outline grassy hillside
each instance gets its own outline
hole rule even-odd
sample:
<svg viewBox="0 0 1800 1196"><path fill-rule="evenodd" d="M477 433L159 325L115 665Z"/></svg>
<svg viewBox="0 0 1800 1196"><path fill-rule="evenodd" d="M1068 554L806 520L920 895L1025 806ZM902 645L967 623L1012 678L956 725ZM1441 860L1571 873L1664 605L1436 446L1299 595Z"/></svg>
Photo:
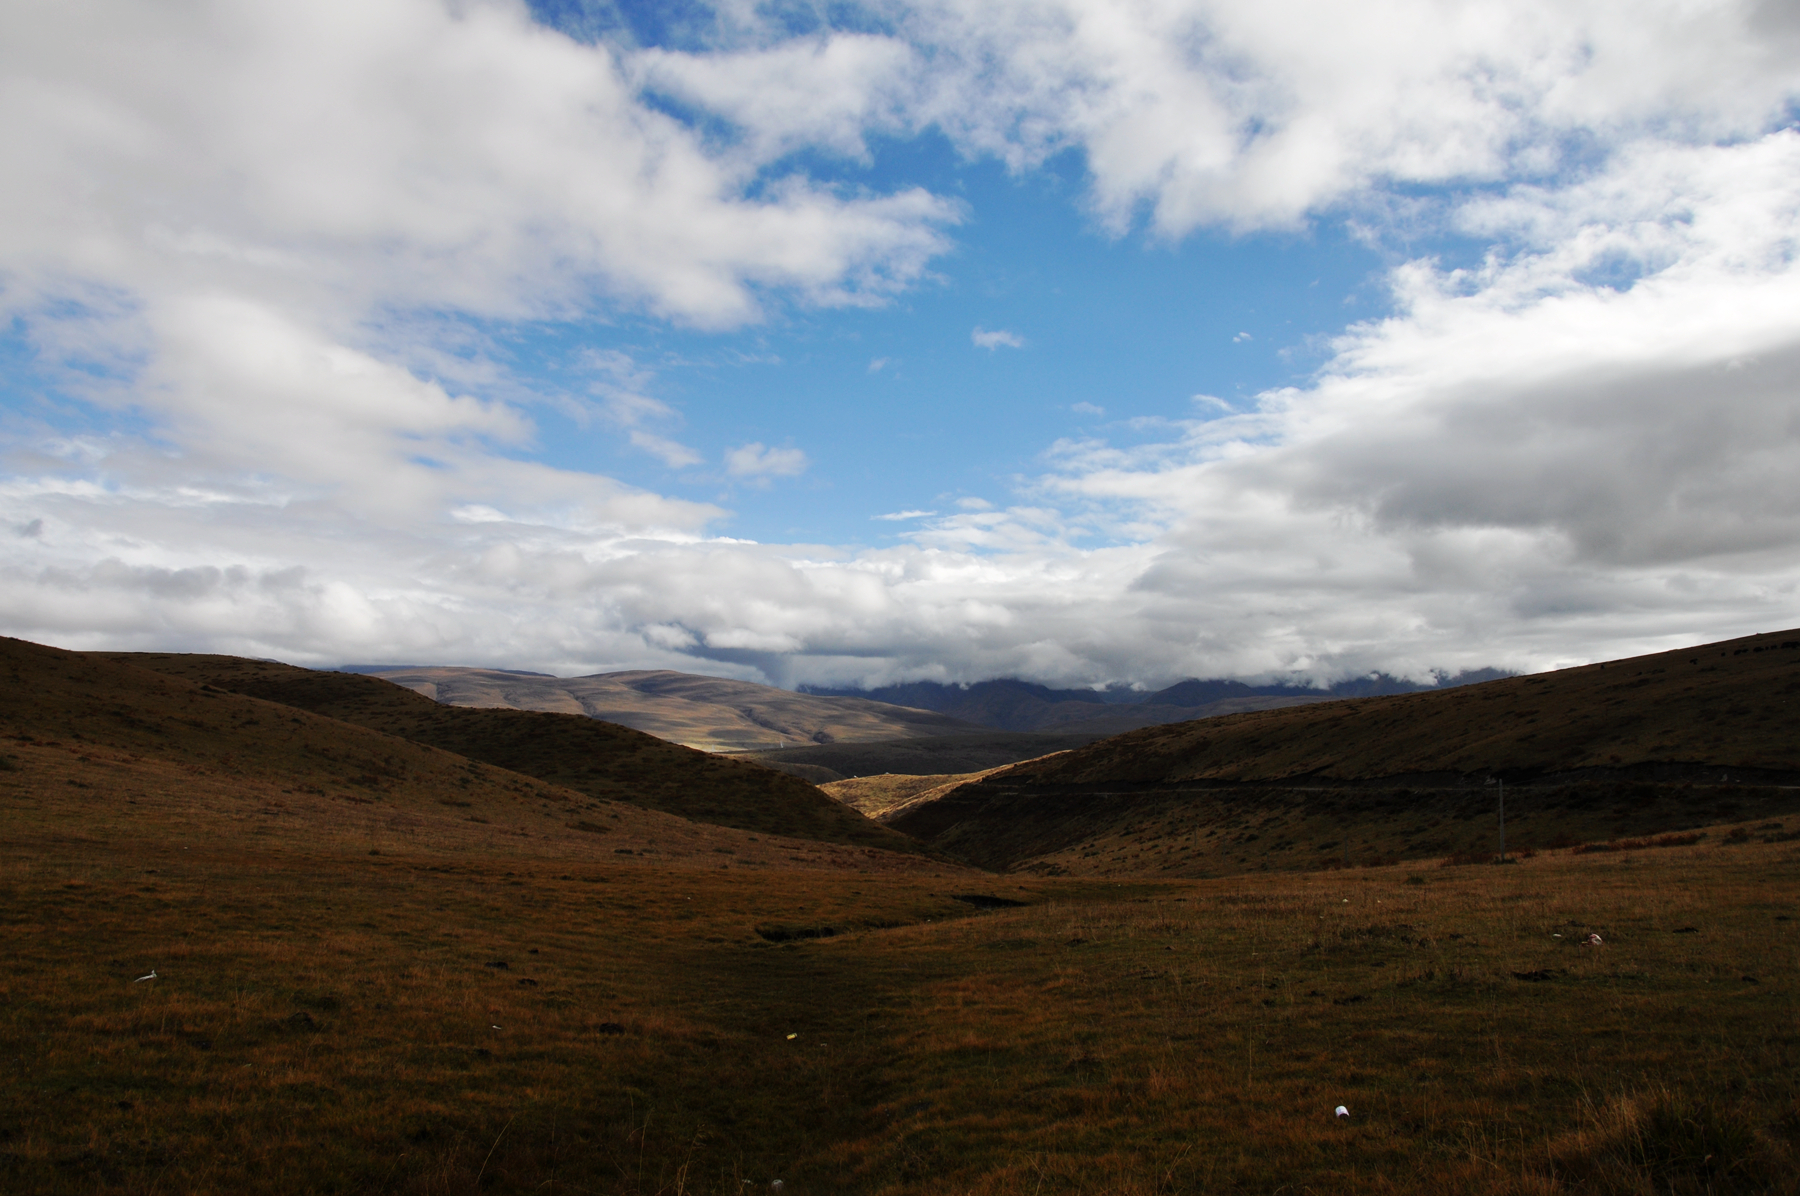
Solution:
<svg viewBox="0 0 1800 1196"><path fill-rule="evenodd" d="M797 743L824 744L873 741L974 730L973 726L942 714L850 697L815 696L747 682L662 670L619 672L572 678L472 668L425 667L367 670L372 675L383 677L448 705L544 711L584 715L640 730L670 741L709 751L744 751Z"/></svg>
<svg viewBox="0 0 1800 1196"><path fill-rule="evenodd" d="M1497 850L1499 785L1506 782L1514 845L1531 846L1671 831L1733 816L1775 817L1793 810L1800 791L1787 787L1799 770L1800 632L1786 632L1548 674L1498 680L1446 691L1352 700L1147 729L1001 772L904 812L892 825L985 866L1110 875L1125 872L1207 875L1265 867L1300 868Z"/></svg>
<svg viewBox="0 0 1800 1196"><path fill-rule="evenodd" d="M317 671L235 657L171 654L105 654L104 659L287 705L451 752L545 781L593 798L627 803L697 821L760 833L902 851L918 850L914 842L874 823L798 779L767 768L686 748L638 731L578 715L444 706L389 681L369 676Z"/></svg>
<svg viewBox="0 0 1800 1196"><path fill-rule="evenodd" d="M1800 773L1800 629L1544 674L1502 679L1450 690L1341 701L1146 729L1020 769L1018 775L1058 784L1154 784L1199 781L1356 781L1413 775L1490 774L1524 778L1577 769L1673 764Z"/></svg>
<svg viewBox="0 0 1800 1196"><path fill-rule="evenodd" d="M1516 868L1386 869L1174 883L981 880L887 852L866 871L785 861L747 870L736 857L642 859L587 850L581 838L491 839L492 854L400 835L376 856L281 817L253 840L232 821L174 822L141 801L118 823L97 804L113 759L61 753L66 776L37 775L36 756L0 777L0 1052L0 1191L37 1193L556 1192L738 1196L782 1181L783 1196L1208 1192L1546 1196L1556 1192L1794 1193L1800 1169L1800 1037L1793 1025L1800 857L1794 844L1735 844L1721 826L1698 846L1612 855L1542 855ZM958 895L1024 903L985 913ZM696 828L753 849L744 832Z"/></svg>
<svg viewBox="0 0 1800 1196"><path fill-rule="evenodd" d="M4 826L14 835L54 826L58 840L131 843L147 824L172 841L255 852L293 837L310 850L364 854L414 849L505 859L550 854L647 862L693 858L714 866L809 862L821 867L906 867L864 843L824 843L709 825L544 780L336 718L94 654L73 653L0 637L0 791L10 796ZM395 689L400 698L434 709L429 702Z"/></svg>

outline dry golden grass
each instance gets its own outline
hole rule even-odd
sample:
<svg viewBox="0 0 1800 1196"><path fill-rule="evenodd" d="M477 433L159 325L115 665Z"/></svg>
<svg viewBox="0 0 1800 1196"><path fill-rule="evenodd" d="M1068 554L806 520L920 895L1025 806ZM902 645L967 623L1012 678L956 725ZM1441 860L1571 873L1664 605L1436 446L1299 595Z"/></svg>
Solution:
<svg viewBox="0 0 1800 1196"><path fill-rule="evenodd" d="M106 824L84 793L43 791L26 819L17 790L1 785L0 908L5 910L0 1037L15 1079L0 1094L0 1188L9 1191L740 1192L781 1177L786 1193L1794 1191L1800 852L1755 833L1735 845L1722 827L1697 846L1602 854L1545 853L1512 867L1362 869L1191 882L1075 882L932 875L917 858L866 874L777 860L760 870L573 853L546 839L484 855L456 842L393 843L369 857L351 835L204 833L202 797L183 821L144 811ZM1027 903L984 913L954 898L969 892ZM1724 1146L1712 1161L1690 1157L1694 1141Z"/></svg>
<svg viewBox="0 0 1800 1196"><path fill-rule="evenodd" d="M1003 765L976 772L919 776L889 773L830 782L818 786L826 794L869 817L879 819L896 814L917 803L935 800L961 785L983 778L1007 766Z"/></svg>

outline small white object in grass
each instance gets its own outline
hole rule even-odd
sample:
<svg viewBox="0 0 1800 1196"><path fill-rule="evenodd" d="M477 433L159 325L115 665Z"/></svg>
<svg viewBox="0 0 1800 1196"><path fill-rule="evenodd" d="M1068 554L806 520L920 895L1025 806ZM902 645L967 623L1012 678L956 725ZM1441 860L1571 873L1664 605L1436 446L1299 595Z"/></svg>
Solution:
<svg viewBox="0 0 1800 1196"><path fill-rule="evenodd" d="M158 977L154 968L151 973L134 979L134 983L157 979Z"/></svg>
<svg viewBox="0 0 1800 1196"><path fill-rule="evenodd" d="M1345 1105L1338 1105L1335 1110L1335 1115L1340 1118L1349 1118L1349 1112Z"/></svg>
<svg viewBox="0 0 1800 1196"><path fill-rule="evenodd" d="M498 1025L491 1024L491 1028L495 1030L499 1030L502 1028Z"/></svg>
<svg viewBox="0 0 1800 1196"><path fill-rule="evenodd" d="M790 1033L786 1035L787 1040L793 1040L797 1038L797 1033Z"/></svg>
<svg viewBox="0 0 1800 1196"><path fill-rule="evenodd" d="M784 1187L784 1182L780 1179L776 1179L770 1182L771 1189L778 1191L782 1190Z"/></svg>

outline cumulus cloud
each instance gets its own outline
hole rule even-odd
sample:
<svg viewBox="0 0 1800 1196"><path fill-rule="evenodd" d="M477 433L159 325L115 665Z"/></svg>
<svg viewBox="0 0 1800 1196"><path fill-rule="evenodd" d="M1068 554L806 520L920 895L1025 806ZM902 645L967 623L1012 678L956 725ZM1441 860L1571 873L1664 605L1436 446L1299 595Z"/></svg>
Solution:
<svg viewBox="0 0 1800 1196"><path fill-rule="evenodd" d="M13 412L7 421L5 505L43 533L7 562L7 625L62 638L117 634L136 617L136 643L216 632L221 643L265 642L312 659L327 642L362 652L484 622L452 615L500 598L469 580L573 535L591 557L643 537L684 544L724 512L538 462L528 388L480 350L475 324L631 312L710 329L758 319L770 303L868 304L906 286L942 248L957 207L918 189L846 195L795 173L764 175L644 100L616 48L580 44L532 23L519 3L333 0L298 6L195 5L157 10L99 0L0 12L0 309L31 345L47 385L94 408L107 433L69 438ZM671 434L680 415L646 390L647 372L621 358L591 361L592 391L548 397L676 468L702 457ZM778 449L745 464L790 473L803 458Z"/></svg>
<svg viewBox="0 0 1800 1196"><path fill-rule="evenodd" d="M971 333L971 341L977 347L991 351L999 347L1022 348L1026 345L1024 339L1016 334L1003 330L986 330L977 325Z"/></svg>
<svg viewBox="0 0 1800 1196"><path fill-rule="evenodd" d="M137 485L184 484L326 498L362 515L420 519L440 501L485 501L491 477L519 475L509 455L528 452L535 432L511 382L491 363L449 351L469 321L511 321L636 308L679 323L720 327L755 319L773 294L808 303L869 303L908 283L940 249L954 208L919 189L844 197L794 174L760 179L637 95L614 49L579 44L531 23L519 4L333 0L298 6L201 5L172 10L81 0L65 5L12 7L0 17L0 149L11 165L0 182L0 308L37 348L44 371L69 394L144 422L180 455L180 467L143 446L109 446L106 466ZM673 413L616 369L596 387L596 408L629 442L677 467L701 458L669 433ZM587 496L625 490L603 479L571 476L553 507L593 507ZM692 524L683 506L638 495L622 506L668 527ZM510 504L538 502L529 485Z"/></svg>
<svg viewBox="0 0 1800 1196"><path fill-rule="evenodd" d="M850 33L816 39L784 41L772 46L735 52L686 53L650 48L630 57L630 68L641 85L707 109L732 122L743 134L737 151L750 161L769 161L800 148L825 149L847 157L868 159L867 138L871 132L899 132L917 128L924 63L915 47L892 37Z"/></svg>
<svg viewBox="0 0 1800 1196"><path fill-rule="evenodd" d="M1122 231L1144 211L1160 234L1177 238L1208 222L1241 228L1296 226L1311 211L1390 184L1424 185L1553 175L1602 144L1661 131L1712 140L1755 135L1780 116L1792 92L1800 26L1769 0L1690 4L1675 0L1522 0L1479 6L1388 0L1348 8L1321 0L1184 0L1128 5L1109 0L917 0L875 6L889 34L829 33L796 40L781 37L777 15L759 20L734 6L722 8L722 52L678 54L649 50L633 60L645 81L722 116L738 130L737 152L764 161L806 143L861 157L868 131L900 135L935 125L972 154L994 154L1023 171L1070 147L1082 150L1090 175L1089 203L1105 224Z"/></svg>
<svg viewBox="0 0 1800 1196"><path fill-rule="evenodd" d="M717 326L754 317L759 287L787 288L823 301L854 299L906 282L945 244L936 227L954 213L922 190L843 199L794 175L751 200L743 167L709 152L690 128L642 103L613 50L579 44L530 23L522 7L501 2L448 6L432 0L333 1L297 6L202 5L168 13L97 0L9 10L0 20L6 80L0 142L13 166L0 186L0 253L18 278L44 289L70 276L136 289L159 277L194 285L247 285L317 302L422 304L507 317L557 312L603 292L678 319Z"/></svg>
<svg viewBox="0 0 1800 1196"><path fill-rule="evenodd" d="M200 648L315 662L412 658L544 668L679 667L794 683L1020 675L1072 684L1226 674L1317 677L1503 665L1534 668L1791 624L1800 590L1800 272L1800 136L1781 126L1799 88L1797 26L1778 5L1526 1L1474 7L1396 0L1351 8L1305 0L942 2L884 5L886 33L777 37L745 9L720 48L688 53L581 44L532 25L519 5L401 0L177 9L78 1L0 11L0 304L62 390L98 412L97 431L65 432L12 412L0 489L0 606L7 632L77 646ZM875 304L923 277L962 209L919 188L867 193L826 186L782 165L803 149L866 158L873 140L933 128L1022 172L1068 148L1084 155L1089 210L1111 230L1293 227L1335 212L1384 237L1386 220L1415 221L1493 246L1476 266L1409 260L1392 271L1393 313L1345 331L1316 378L1236 405L1199 395L1192 420L1133 425L1138 441L1057 440L1004 504L970 497L876 517L917 523L881 550L742 543L709 532L723 512L531 460L536 430L516 379L457 341L470 324L620 313L701 328L735 327L780 304ZM596 359L566 403L675 468L700 463L646 367L623 355ZM726 474L757 485L807 469L804 452L757 441L725 452ZM718 116L726 135L670 117L664 98ZM1016 334L975 328L976 347L1022 347Z"/></svg>
<svg viewBox="0 0 1800 1196"><path fill-rule="evenodd" d="M1786 314L1800 298L1800 274L1794 264L1800 136L1785 131L1733 147L1660 147L1623 155L1613 169L1568 191L1520 187L1467 218L1533 229L1531 247L1470 272L1415 261L1394 272L1399 313L1348 332L1316 386L1264 395L1253 411L1187 424L1180 439L1120 449L1097 441L1066 445L1049 489L1077 498L1160 512L1157 560L1133 584L1201 622L1259 625L1262 661L1320 659L1320 643L1480 642L1501 627L1523 657L1543 664L1554 642L1652 644L1792 623L1800 539L1800 489L1789 466L1800 446L1800 339ZM1630 261L1635 278L1621 287L1588 278L1597 263ZM1267 623L1292 623L1287 646Z"/></svg>
<svg viewBox="0 0 1800 1196"><path fill-rule="evenodd" d="M911 7L911 34L964 69L940 71L935 117L969 145L1005 156L1021 167L1072 145L1084 149L1092 175L1091 203L1105 222L1122 229L1145 207L1156 230L1177 237L1208 221L1242 228L1296 223L1309 211L1373 185L1499 179L1556 170L1574 142L1674 126L1711 138L1754 134L1781 111L1792 91L1798 31L1772 4L1523 0L1484 6L1441 5L1430 0L1384 0L1351 8L1314 0L1207 0L1124 6L1102 0L1010 0L972 6L946 1Z"/></svg>
<svg viewBox="0 0 1800 1196"><path fill-rule="evenodd" d="M752 442L725 452L725 462L728 474L733 477L750 479L795 476L805 471L809 463L805 453L801 449L769 447L759 442Z"/></svg>

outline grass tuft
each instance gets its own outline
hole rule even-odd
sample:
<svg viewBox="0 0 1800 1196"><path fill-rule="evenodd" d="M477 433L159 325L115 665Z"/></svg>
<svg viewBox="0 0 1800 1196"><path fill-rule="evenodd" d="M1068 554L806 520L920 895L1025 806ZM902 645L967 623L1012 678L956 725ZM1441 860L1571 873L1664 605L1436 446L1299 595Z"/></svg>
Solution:
<svg viewBox="0 0 1800 1196"><path fill-rule="evenodd" d="M1583 1102L1584 1125L1551 1145L1549 1173L1568 1188L1601 1196L1728 1196L1796 1191L1796 1161L1789 1149L1763 1131L1749 1111L1740 1106L1661 1086L1638 1094L1616 1098L1601 1105Z"/></svg>

